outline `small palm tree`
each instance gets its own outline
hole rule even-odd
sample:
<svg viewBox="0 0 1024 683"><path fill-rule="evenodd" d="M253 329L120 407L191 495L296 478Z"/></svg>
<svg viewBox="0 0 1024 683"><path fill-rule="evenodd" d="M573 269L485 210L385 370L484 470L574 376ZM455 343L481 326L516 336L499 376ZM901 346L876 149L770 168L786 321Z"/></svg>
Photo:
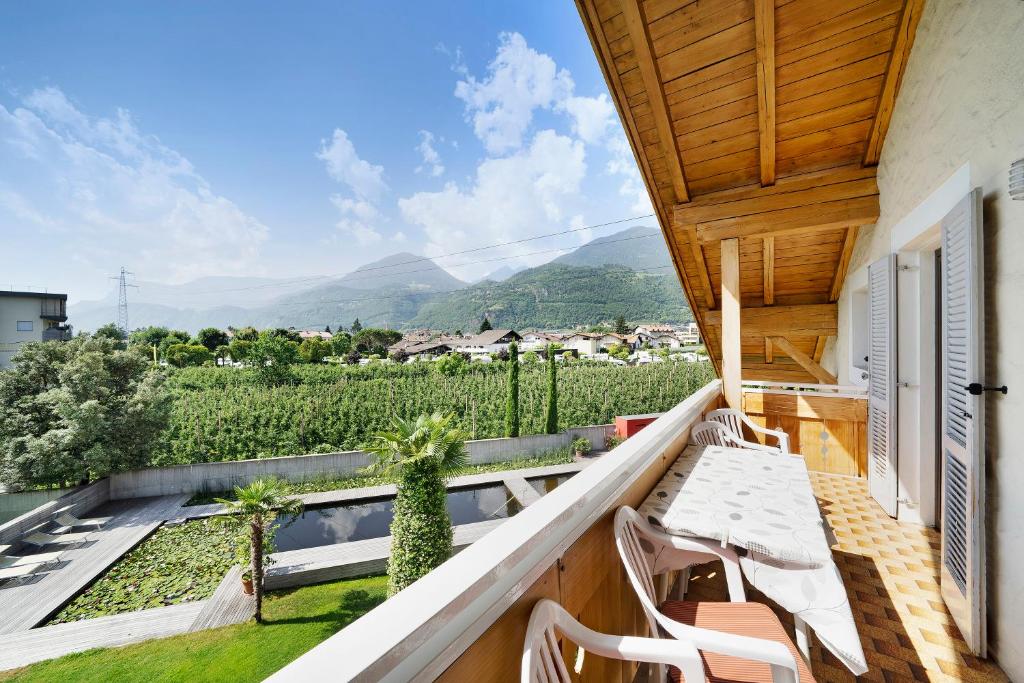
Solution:
<svg viewBox="0 0 1024 683"><path fill-rule="evenodd" d="M247 486L233 488L237 500L216 499L226 507L226 514L222 519L228 523L236 526L245 531L247 551L240 554L248 556L255 597L255 621L262 623L262 611L265 553L272 549L274 524L279 515L290 516L293 520L302 510L301 500L287 497L285 485L278 478L256 479Z"/></svg>
<svg viewBox="0 0 1024 683"><path fill-rule="evenodd" d="M463 470L469 461L465 444L468 434L450 425L455 416L435 413L420 416L413 421L395 417L391 430L377 433L365 450L375 456L376 462L369 468L372 473L397 475L398 487L391 530L393 541L388 565L389 594L393 595L447 560L452 552L452 527L446 504L446 480Z"/></svg>

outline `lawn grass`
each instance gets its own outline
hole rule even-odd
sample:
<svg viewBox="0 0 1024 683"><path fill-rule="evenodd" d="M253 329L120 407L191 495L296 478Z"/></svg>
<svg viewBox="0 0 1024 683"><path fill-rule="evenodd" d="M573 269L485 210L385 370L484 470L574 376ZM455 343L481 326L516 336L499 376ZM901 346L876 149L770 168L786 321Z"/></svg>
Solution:
<svg viewBox="0 0 1024 683"><path fill-rule="evenodd" d="M74 654L0 674L0 681L34 682L71 681L81 682L136 681L143 683L187 681L226 682L261 681L386 599L387 578L377 577L338 581L271 593L264 604L265 625L253 622L155 640L119 648L93 650Z"/></svg>

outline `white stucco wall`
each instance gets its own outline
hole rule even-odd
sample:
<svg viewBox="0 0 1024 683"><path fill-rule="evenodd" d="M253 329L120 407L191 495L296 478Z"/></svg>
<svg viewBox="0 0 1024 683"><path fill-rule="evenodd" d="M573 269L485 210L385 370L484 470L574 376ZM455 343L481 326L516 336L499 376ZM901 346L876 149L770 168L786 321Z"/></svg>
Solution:
<svg viewBox="0 0 1024 683"><path fill-rule="evenodd" d="M32 341L41 341L46 322L40 318L40 299L27 297L13 297L5 296L0 298L0 368L9 367L11 357L16 354L22 344ZM33 325L33 330L29 332L17 332L17 321L31 321Z"/></svg>
<svg viewBox="0 0 1024 683"><path fill-rule="evenodd" d="M872 261L905 245L907 224L924 225L931 218L919 212L916 222L910 214L930 197L932 205L941 205L940 187L958 187L955 176L961 173L961 185L984 189L987 383L1008 384L1009 395L990 395L986 405L989 640L991 651L1012 680L1024 680L1024 429L1024 253L1024 201L1011 201L1007 191L1008 170L1012 161L1024 157L1024 3L1019 0L928 0L922 18L886 140L878 172L882 211L877 225L859 237L840 307L848 307L860 270ZM842 383L849 381L850 335L847 325L829 351L829 364L837 368Z"/></svg>

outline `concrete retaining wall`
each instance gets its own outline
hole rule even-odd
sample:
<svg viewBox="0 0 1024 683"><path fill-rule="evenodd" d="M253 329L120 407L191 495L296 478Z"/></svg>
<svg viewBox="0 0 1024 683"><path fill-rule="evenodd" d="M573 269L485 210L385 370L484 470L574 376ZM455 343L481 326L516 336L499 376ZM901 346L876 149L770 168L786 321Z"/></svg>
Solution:
<svg viewBox="0 0 1024 683"><path fill-rule="evenodd" d="M115 474L110 477L110 499L116 499L188 493L224 491L236 486L243 486L260 477L273 476L292 481L301 481L328 477L335 478L356 475L371 462L369 455L361 451L302 455L252 460L196 464L134 470ZM528 458L569 446L573 440L580 437L588 439L595 449L603 449L606 437L612 432L612 425L598 425L570 429L558 434L467 441L471 464L482 464Z"/></svg>
<svg viewBox="0 0 1024 683"><path fill-rule="evenodd" d="M79 517L110 500L110 479L102 479L86 486L79 487L54 500L48 502L7 522L0 526L0 544L12 542L33 528L51 519L56 511L64 509Z"/></svg>

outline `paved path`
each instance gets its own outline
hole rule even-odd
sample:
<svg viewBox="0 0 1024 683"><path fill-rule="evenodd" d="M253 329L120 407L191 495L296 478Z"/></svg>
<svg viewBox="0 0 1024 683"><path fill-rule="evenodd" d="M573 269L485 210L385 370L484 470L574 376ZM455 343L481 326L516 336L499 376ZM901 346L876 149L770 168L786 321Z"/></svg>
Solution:
<svg viewBox="0 0 1024 683"><path fill-rule="evenodd" d="M42 623L125 554L152 533L164 520L176 516L180 507L190 497L186 494L138 500L140 504L117 515L101 529L90 533L85 543L66 547L61 557L61 563L53 570L19 582L8 582L0 586L0 634L10 634L28 630ZM56 550L57 546L48 546L44 551Z"/></svg>

